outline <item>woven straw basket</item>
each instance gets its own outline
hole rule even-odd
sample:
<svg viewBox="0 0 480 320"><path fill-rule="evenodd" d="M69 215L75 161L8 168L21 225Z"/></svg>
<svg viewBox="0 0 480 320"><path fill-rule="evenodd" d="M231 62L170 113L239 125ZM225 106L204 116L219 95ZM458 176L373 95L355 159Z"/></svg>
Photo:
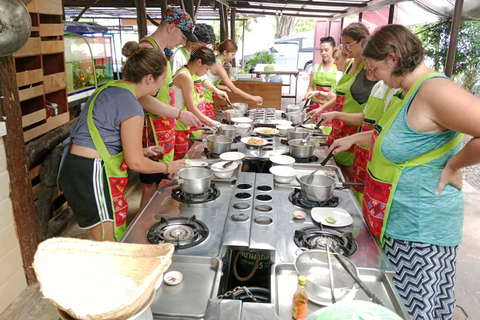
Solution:
<svg viewBox="0 0 480 320"><path fill-rule="evenodd" d="M154 290L155 285L165 270L170 266L174 248L172 244L145 245L108 242L99 242L67 238L54 238L45 241L40 244L36 253L33 266L37 276L43 295L59 308L65 311L75 319L100 320L124 320L138 313L150 298ZM133 290L126 291L120 300L114 293L123 289L115 287L127 282L133 284ZM85 302L93 299L96 295L101 297L90 303ZM112 299L108 301L109 297L117 297ZM115 281L105 281L114 279Z"/></svg>

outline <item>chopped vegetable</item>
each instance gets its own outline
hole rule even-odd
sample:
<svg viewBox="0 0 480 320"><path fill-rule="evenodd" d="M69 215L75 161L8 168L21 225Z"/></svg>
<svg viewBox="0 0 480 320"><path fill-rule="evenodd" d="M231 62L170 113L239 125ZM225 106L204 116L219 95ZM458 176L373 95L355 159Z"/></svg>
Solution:
<svg viewBox="0 0 480 320"><path fill-rule="evenodd" d="M185 164L187 168L192 166L192 161L188 159L186 159L185 162Z"/></svg>
<svg viewBox="0 0 480 320"><path fill-rule="evenodd" d="M338 221L334 218L330 216L329 216L325 219L328 223L332 223L333 224L337 222Z"/></svg>

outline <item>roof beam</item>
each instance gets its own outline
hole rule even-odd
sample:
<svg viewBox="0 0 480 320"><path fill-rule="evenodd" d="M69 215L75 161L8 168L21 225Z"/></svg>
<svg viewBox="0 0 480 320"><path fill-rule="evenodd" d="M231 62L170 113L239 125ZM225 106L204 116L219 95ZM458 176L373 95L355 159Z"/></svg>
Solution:
<svg viewBox="0 0 480 320"><path fill-rule="evenodd" d="M277 7L269 6L259 6L243 4L231 4L230 7L235 8L253 9L268 10L278 11L278 10L282 11L283 10L295 11L304 12L325 13L332 14L338 14L347 12L347 10L332 10L314 9L296 8L292 8L281 6L275 6Z"/></svg>
<svg viewBox="0 0 480 320"><path fill-rule="evenodd" d="M249 3L262 3L275 5L279 4L285 5L289 4L298 5L319 6L332 7L339 7L358 8L362 8L367 6L366 1L365 3L351 2L338 2L318 1L306 0L308 1L295 0L291 1L287 0L277 0L279 1L271 0L236 0L234 1L229 1L230 6L234 6L234 3L240 3L244 2Z"/></svg>
<svg viewBox="0 0 480 320"><path fill-rule="evenodd" d="M253 11L247 10L237 9L237 13L240 13L246 15L258 16L269 15L278 15L278 13L271 11ZM292 16L297 17L312 18L327 19L332 18L332 15L314 15L299 13L291 13L285 12L287 13L282 13L283 16Z"/></svg>
<svg viewBox="0 0 480 320"><path fill-rule="evenodd" d="M402 2L409 1L407 0L373 0L366 6L365 7L351 10L349 10L345 13L332 17L331 20L337 20L341 18L344 18L348 16L362 12L370 11L379 9L383 7Z"/></svg>

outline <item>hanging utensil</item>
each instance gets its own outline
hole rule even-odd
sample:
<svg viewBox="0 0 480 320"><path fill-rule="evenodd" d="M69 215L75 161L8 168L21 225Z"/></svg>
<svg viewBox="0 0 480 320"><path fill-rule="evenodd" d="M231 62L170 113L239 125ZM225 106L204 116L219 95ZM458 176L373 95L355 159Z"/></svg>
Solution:
<svg viewBox="0 0 480 320"><path fill-rule="evenodd" d="M329 245L327 242L326 247L326 251L328 264L330 281L330 287L332 304L335 304L336 302L334 291L334 282L333 275L332 264L330 254Z"/></svg>
<svg viewBox="0 0 480 320"><path fill-rule="evenodd" d="M228 162L222 165L223 170L224 169L231 165L231 163L232 165L234 161L228 161Z"/></svg>
<svg viewBox="0 0 480 320"><path fill-rule="evenodd" d="M321 166L325 166L330 159L332 158L333 154L333 149L327 156L320 164Z"/></svg>
<svg viewBox="0 0 480 320"><path fill-rule="evenodd" d="M325 119L321 119L316 125L314 128L314 130L318 130Z"/></svg>
<svg viewBox="0 0 480 320"><path fill-rule="evenodd" d="M370 290L360 278L354 273L350 270L346 264L342 259L338 253L333 247L332 249L334 255L337 260L347 272L355 281L365 293L371 300L373 302L382 306L384 306L384 305L380 298ZM327 252L328 250L328 244L327 246Z"/></svg>

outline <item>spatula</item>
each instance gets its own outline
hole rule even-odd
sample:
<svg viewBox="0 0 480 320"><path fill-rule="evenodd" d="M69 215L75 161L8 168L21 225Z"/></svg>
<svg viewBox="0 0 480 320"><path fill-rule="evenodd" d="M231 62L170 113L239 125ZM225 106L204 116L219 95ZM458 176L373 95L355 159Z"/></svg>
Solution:
<svg viewBox="0 0 480 320"><path fill-rule="evenodd" d="M309 185L313 182L315 173L320 169L321 169L320 167L318 168L311 173L309 175L307 179L307 185Z"/></svg>

